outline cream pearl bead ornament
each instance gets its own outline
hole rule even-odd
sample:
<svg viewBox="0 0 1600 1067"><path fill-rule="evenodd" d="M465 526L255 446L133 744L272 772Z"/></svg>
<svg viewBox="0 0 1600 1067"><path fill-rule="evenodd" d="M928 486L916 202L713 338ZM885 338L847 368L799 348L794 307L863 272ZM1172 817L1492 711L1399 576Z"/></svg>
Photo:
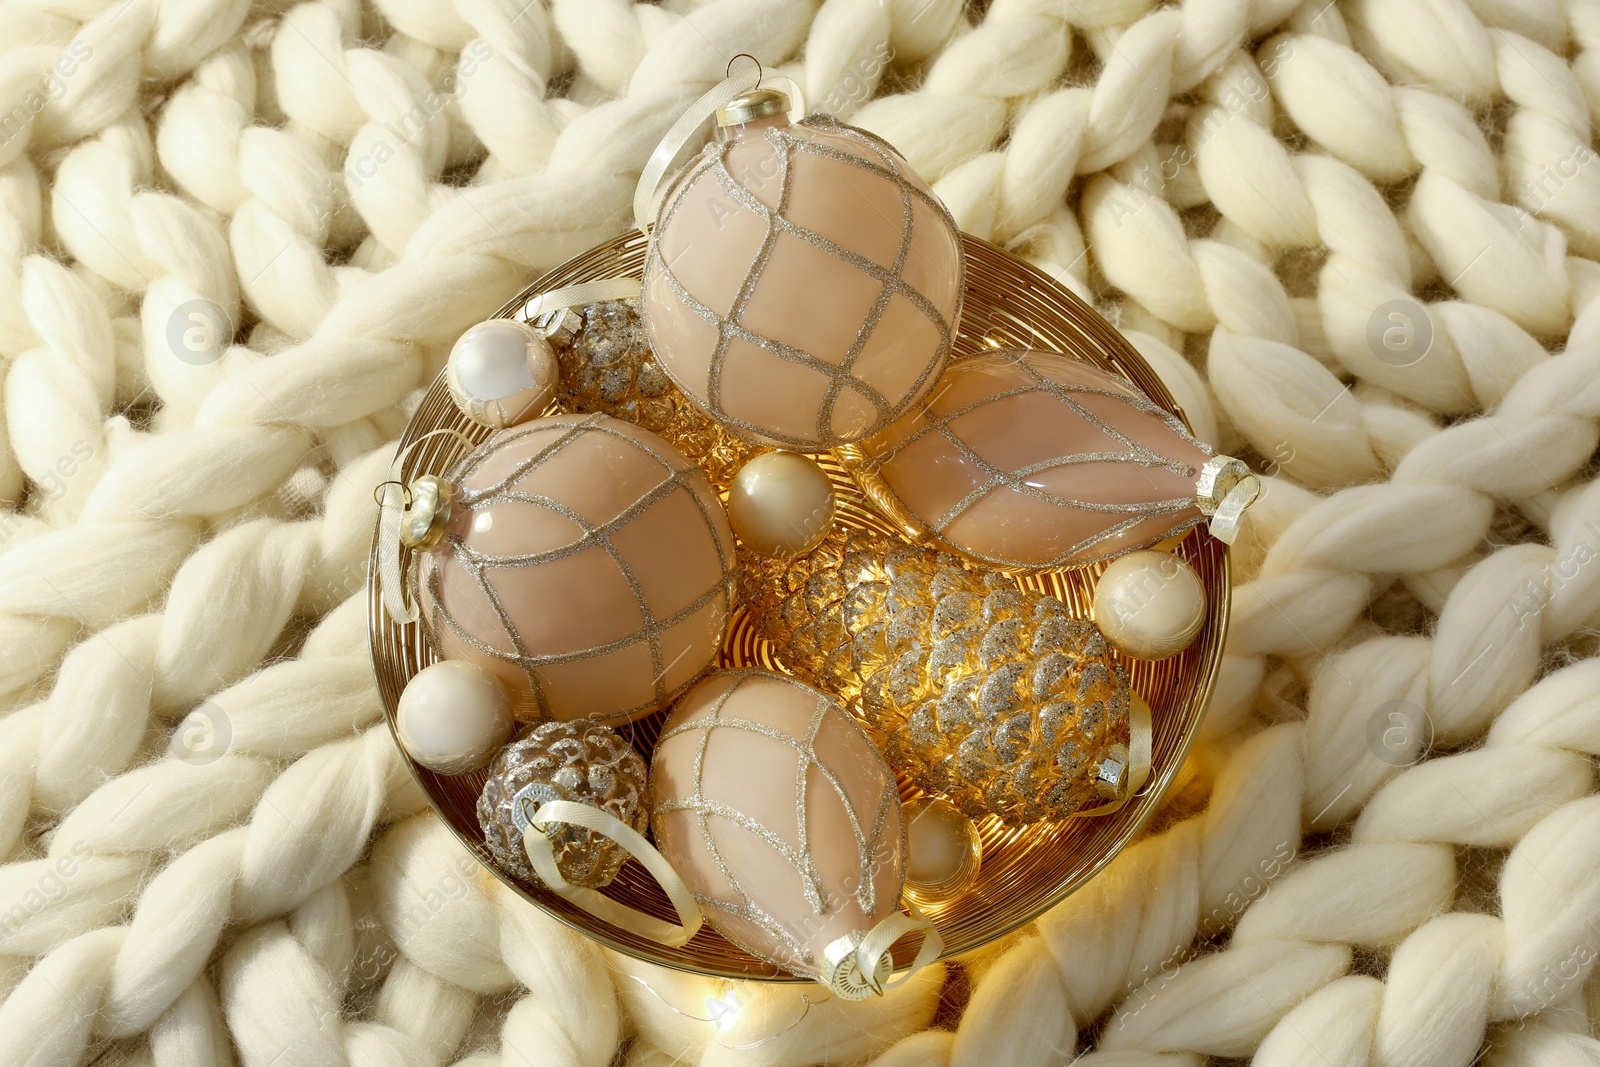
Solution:
<svg viewBox="0 0 1600 1067"><path fill-rule="evenodd" d="M981 863L982 845L974 823L949 802L939 798L924 796L905 802L903 810L908 836L908 854L905 885L905 893L923 907L936 907L954 900L975 885Z"/></svg>
<svg viewBox="0 0 1600 1067"><path fill-rule="evenodd" d="M559 365L548 343L540 333L526 324L513 319L493 319L473 325L459 337L452 349L446 369L446 386L457 408L470 420L493 429L503 429L539 416L554 397L559 385Z"/></svg>
<svg viewBox="0 0 1600 1067"><path fill-rule="evenodd" d="M481 667L459 660L445 660L426 667L412 678L403 691L396 710L395 727L401 746L415 762L439 774L461 775L483 768L510 739L515 726L510 698L500 683Z"/></svg>
<svg viewBox="0 0 1600 1067"><path fill-rule="evenodd" d="M1146 550L1129 553L1112 562L1101 575L1094 594L1093 621L1108 641L1132 657L1154 660L1165 659L1185 649L1201 631L1205 619L1206 595L1199 577L1189 565L1170 553Z"/></svg>
<svg viewBox="0 0 1600 1067"><path fill-rule="evenodd" d="M741 542L753 552L769 557L788 558L814 549L828 534L835 516L836 501L830 478L814 460L795 452L775 451L757 456L742 467L731 484L727 505L731 526Z"/></svg>

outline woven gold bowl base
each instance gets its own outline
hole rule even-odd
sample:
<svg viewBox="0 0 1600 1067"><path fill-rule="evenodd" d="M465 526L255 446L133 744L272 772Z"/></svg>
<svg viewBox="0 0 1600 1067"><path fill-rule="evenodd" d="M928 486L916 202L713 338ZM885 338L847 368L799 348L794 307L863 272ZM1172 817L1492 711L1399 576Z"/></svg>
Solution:
<svg viewBox="0 0 1600 1067"><path fill-rule="evenodd" d="M1114 814L1013 829L992 818L978 822L984 856L976 885L956 900L927 910L944 940L943 959L967 953L1030 922L1093 877L1130 841L1153 814L1176 774L1203 715L1219 669L1228 617L1230 584L1227 548L1201 530L1182 538L1174 550L1197 570L1209 597L1205 629L1185 652L1160 662L1124 659L1134 689L1152 706L1154 726L1152 773L1138 794ZM1123 374L1160 405L1182 415L1160 380L1125 339L1088 306L1043 273L981 240L964 237L967 259L965 306L955 347L957 358L999 348L1022 346L1065 353ZM522 881L496 863L484 845L474 809L486 775L440 776L411 762L411 770L437 813L481 863L528 901L613 949L656 964L725 978L795 980L721 938L707 925L683 948L669 948L607 924L543 888ZM399 696L411 676L437 659L420 625L396 625L383 608L376 579L368 587L371 648L379 687L392 730ZM611 277L640 276L647 240L636 230L582 254L536 280L497 314L523 319L530 298L555 287ZM435 429L454 429L479 442L491 432L469 422L454 408L441 377L431 385L401 440L402 448ZM1079 616L1087 616L1101 564L1027 576L1019 584L1058 596ZM630 861L605 893L623 903L670 921L674 914L665 895L639 864ZM757 636L742 611L735 611L718 666L780 668L773 648ZM839 522L895 533L831 457L819 457L839 493ZM411 456L403 479L444 471L458 446L442 435L423 442ZM624 734L648 761L663 718L660 714L625 727ZM897 948L896 965L909 964L915 944ZM920 791L902 779L902 799ZM374 537L371 574L377 574L377 541Z"/></svg>

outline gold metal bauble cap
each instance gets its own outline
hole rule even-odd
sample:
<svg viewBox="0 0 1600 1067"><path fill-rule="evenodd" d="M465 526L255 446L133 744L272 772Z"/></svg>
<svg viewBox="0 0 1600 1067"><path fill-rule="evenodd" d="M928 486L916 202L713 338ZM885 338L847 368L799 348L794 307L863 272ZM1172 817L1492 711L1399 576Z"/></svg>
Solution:
<svg viewBox="0 0 1600 1067"><path fill-rule="evenodd" d="M452 512L453 486L442 477L428 474L419 477L409 485L411 500L401 519L400 538L402 544L415 550L428 551L442 540Z"/></svg>
<svg viewBox="0 0 1600 1067"><path fill-rule="evenodd" d="M791 105L788 95L778 90L769 88L756 88L737 95L717 109L715 116L718 127L733 126L788 112Z"/></svg>

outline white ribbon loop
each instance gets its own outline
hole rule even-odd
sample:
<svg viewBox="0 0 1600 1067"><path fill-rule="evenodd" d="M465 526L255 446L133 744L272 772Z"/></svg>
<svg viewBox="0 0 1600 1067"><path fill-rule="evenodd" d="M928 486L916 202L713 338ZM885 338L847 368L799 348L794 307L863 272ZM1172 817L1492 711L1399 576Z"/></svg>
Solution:
<svg viewBox="0 0 1600 1067"><path fill-rule="evenodd" d="M755 88L763 82L763 72L758 63L755 68L730 75L696 100L664 134L642 171L634 194L633 211L638 230L648 233L658 213L665 179L693 137L721 106L740 94ZM793 120L804 114L803 96L799 87L791 78L777 77L766 80L781 83L791 102L790 115Z"/></svg>
<svg viewBox="0 0 1600 1067"><path fill-rule="evenodd" d="M1210 527L1212 534L1229 546L1236 541L1242 527L1242 521L1245 510L1259 498L1260 484L1258 476L1250 475L1241 481L1227 493L1211 520Z"/></svg>
<svg viewBox="0 0 1600 1067"><path fill-rule="evenodd" d="M1127 777L1122 797L1091 808L1074 812L1069 819L1104 816L1118 811L1133 798L1148 780L1152 770L1153 746L1153 722L1148 704L1140 700L1130 701L1129 716L1130 734L1127 759Z"/></svg>
<svg viewBox="0 0 1600 1067"><path fill-rule="evenodd" d="M415 449L430 438L443 435L456 437L469 451L475 446L470 438L456 430L438 429L424 434L397 453L389 468L386 481L382 485L383 495L380 501L380 520L378 537L380 594L383 604L396 624L402 626L416 621L420 615L417 608L406 595L402 558L401 527L406 508L410 506L411 495L401 477L405 464Z"/></svg>
<svg viewBox="0 0 1600 1067"><path fill-rule="evenodd" d="M636 299L640 293L640 281L634 278L618 277L570 285L541 293L524 305L522 314L531 323L539 316L547 312L605 301Z"/></svg>
<svg viewBox="0 0 1600 1067"><path fill-rule="evenodd" d="M399 626L417 621L418 609L405 595L401 559L400 530L408 494L404 485L392 476L401 464L401 456L390 467L391 478L383 487L383 495L380 505L380 519L378 541L379 586L383 603L393 621Z"/></svg>
<svg viewBox="0 0 1600 1067"><path fill-rule="evenodd" d="M666 859L642 835L616 817L594 806L554 799L541 805L529 820L523 839L530 862L541 880L551 890L587 912L615 926L670 947L681 947L693 937L702 924L702 914L691 892ZM645 867L665 891L681 923L672 924L619 903L593 889L570 884L559 872L552 843L543 829L558 824L569 824L591 830L614 841Z"/></svg>
<svg viewBox="0 0 1600 1067"><path fill-rule="evenodd" d="M1152 772L1153 750L1153 726L1151 710L1149 704L1142 700L1130 703L1130 726L1129 765L1126 798L1131 799L1147 782Z"/></svg>
<svg viewBox="0 0 1600 1067"><path fill-rule="evenodd" d="M833 965L822 977L825 985L841 998L854 1000L882 994L903 984L938 957L943 949L942 939L930 920L913 902L905 900L909 914L896 910L877 923L865 935L848 935L831 945L826 952ZM911 965L896 977L884 980L893 969L892 948L901 938L918 931L922 931L922 943ZM861 939L852 946L850 942L857 936Z"/></svg>
<svg viewBox="0 0 1600 1067"><path fill-rule="evenodd" d="M1199 510L1210 519L1209 529L1213 536L1231 546L1237 538L1242 524L1243 513L1260 495L1260 479L1245 463L1233 457L1218 455L1212 457L1202 468L1196 487Z"/></svg>

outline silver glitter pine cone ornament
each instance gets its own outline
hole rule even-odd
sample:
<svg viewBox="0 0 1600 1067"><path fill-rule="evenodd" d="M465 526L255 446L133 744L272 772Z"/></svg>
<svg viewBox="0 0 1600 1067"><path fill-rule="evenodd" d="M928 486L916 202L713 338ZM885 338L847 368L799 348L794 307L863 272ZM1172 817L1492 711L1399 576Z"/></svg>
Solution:
<svg viewBox="0 0 1600 1067"><path fill-rule="evenodd" d="M646 763L618 733L600 722L582 719L534 725L499 752L492 763L476 809L489 851L502 866L532 884L542 884L531 865L523 843L523 831L532 815L547 801L562 800L585 804L605 811L643 835L649 824ZM615 879L628 854L620 845L597 832L568 824L556 824L545 830L553 845L558 870L572 885L601 888Z"/></svg>

